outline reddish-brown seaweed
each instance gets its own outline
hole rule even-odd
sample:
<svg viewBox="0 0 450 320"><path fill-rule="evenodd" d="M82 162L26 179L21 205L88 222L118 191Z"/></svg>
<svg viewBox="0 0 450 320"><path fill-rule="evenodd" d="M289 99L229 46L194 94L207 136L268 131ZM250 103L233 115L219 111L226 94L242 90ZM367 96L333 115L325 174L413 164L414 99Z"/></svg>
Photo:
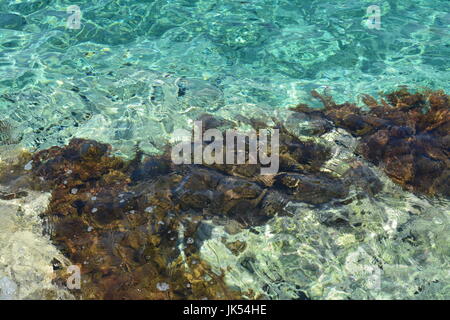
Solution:
<svg viewBox="0 0 450 320"><path fill-rule="evenodd" d="M416 93L410 93L405 88L386 95L379 104L374 98L367 95L362 95L362 101L367 105L368 111L351 103L336 104L329 96L321 95L313 90L312 95L322 101L325 109L319 111L300 105L292 110L300 112L320 113L336 125L347 130L357 137L361 138L358 148L358 152L374 164L382 166L385 172L392 180L410 190L432 195L439 194L450 196L450 190L448 183L450 176L450 98L442 91L428 91Z"/></svg>
<svg viewBox="0 0 450 320"><path fill-rule="evenodd" d="M263 223L276 214L283 214L283 209L288 200L298 200L318 204L346 196L347 190L344 182L317 171L328 156L326 148L310 143L303 143L283 130L281 141L281 167L285 172L266 179L259 177L259 165L245 165L241 167L230 165L173 165L168 155L147 157L142 161L140 151L132 162L110 155L110 146L94 141L74 138L66 147L53 147L34 154L32 158L34 180L40 181L40 188L46 188L52 192L51 202L44 216L51 228L50 232L53 240L70 260L81 267L83 281L80 296L86 299L211 299L251 297L253 293L233 291L226 287L222 274L215 274L199 256L198 248L200 244L196 234L200 221L214 217L227 221L233 220L243 227Z"/></svg>

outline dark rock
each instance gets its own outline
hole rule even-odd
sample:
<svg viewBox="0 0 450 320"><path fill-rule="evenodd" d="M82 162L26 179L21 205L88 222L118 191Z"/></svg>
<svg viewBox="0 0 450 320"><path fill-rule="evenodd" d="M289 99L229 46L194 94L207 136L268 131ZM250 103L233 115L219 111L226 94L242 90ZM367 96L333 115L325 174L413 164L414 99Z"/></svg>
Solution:
<svg viewBox="0 0 450 320"><path fill-rule="evenodd" d="M383 183L381 181L371 169L359 162L354 162L356 163L351 164L351 168L344 173L343 178L347 185L353 185L361 189L372 197L381 191L383 187Z"/></svg>
<svg viewBox="0 0 450 320"><path fill-rule="evenodd" d="M200 259L199 248L204 240L210 237L211 229L206 220L213 220L215 225L224 225L226 232L235 233L241 229L263 224L276 215L287 214L285 208L289 201L300 201L317 205L346 197L348 193L348 181L336 178L320 171L322 164L330 158L330 151L326 147L309 142L301 141L282 126L276 125L280 130L280 168L287 172L261 177L259 165L173 165L167 153L161 156L152 156L142 159L143 153L138 151L134 160L126 161L110 154L110 146L92 140L74 139L65 147L55 147L35 153L32 157L33 165L31 177L44 179L53 196L43 219L52 225L52 239L73 263L82 265L84 283L80 294L87 299L161 299L240 298L244 293L227 289L221 275L214 274L208 265ZM371 193L377 193L379 186L369 170L355 168L349 175L351 184L361 180ZM208 127L224 124L219 120L207 117ZM244 249L244 244L239 244L231 249L237 253ZM158 289L160 282L170 285L165 292ZM427 172L434 172L434 167L429 167ZM206 274L211 280L206 281Z"/></svg>
<svg viewBox="0 0 450 320"><path fill-rule="evenodd" d="M323 96L315 92L311 93L323 102L325 108L322 112L322 116L331 121L336 125L347 130L355 136L360 137L358 152L370 161L377 165L382 164L387 175L395 182L402 185L407 189L432 195L449 193L448 183L444 182L441 177L450 168L449 151L450 117L450 97L441 91L417 93L409 93L405 88L386 95L388 102L382 99L380 105L371 97L364 95L363 100L371 109L366 111L349 102L340 105L336 104L329 96ZM308 108L303 106L300 111L305 112Z"/></svg>
<svg viewBox="0 0 450 320"><path fill-rule="evenodd" d="M324 174L308 175L296 173L282 173L277 176L275 185L283 189L288 194L292 195L293 199L304 202L314 204L319 204L324 203L336 198L343 198L348 195L348 190L344 183L340 180Z"/></svg>

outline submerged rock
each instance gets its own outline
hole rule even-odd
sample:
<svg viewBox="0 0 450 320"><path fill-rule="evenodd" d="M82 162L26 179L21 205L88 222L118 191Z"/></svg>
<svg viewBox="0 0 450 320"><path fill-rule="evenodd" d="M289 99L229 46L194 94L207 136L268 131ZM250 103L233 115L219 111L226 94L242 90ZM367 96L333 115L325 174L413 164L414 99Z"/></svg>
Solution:
<svg viewBox="0 0 450 320"><path fill-rule="evenodd" d="M441 91L417 93L413 94L404 89L386 95L387 102L383 98L380 103L370 96L363 95L362 99L369 109L365 110L351 103L337 104L328 96L321 95L314 90L312 94L324 104L325 109L320 111L323 117L331 121L337 126L347 130L361 139L356 151L374 164L382 166L387 175L394 181L409 190L433 195L435 194L450 195L448 184L450 177L450 159L449 155L450 145L450 97ZM318 110L309 109L302 104L294 111L318 114Z"/></svg>
<svg viewBox="0 0 450 320"><path fill-rule="evenodd" d="M199 221L218 208L224 208L216 215L228 215L239 214L239 208L259 205L253 200L259 196L260 188L254 183L231 177L212 170L193 167L176 169L166 166L170 173L158 170L158 159L148 159L139 165L110 156L107 145L87 140L75 139L65 148L56 147L33 155L33 173L46 181L52 191L52 200L45 215L53 226L51 237L72 262L81 266L83 285L79 295L83 298L122 299L202 299L239 298L243 293L229 291L221 279L221 275L211 272L198 256L197 250L192 241ZM253 192L245 191L251 183L256 188ZM161 282L167 284L166 290L159 290ZM136 170L146 173L136 175ZM71 192L76 187L77 193Z"/></svg>
<svg viewBox="0 0 450 320"><path fill-rule="evenodd" d="M24 156L11 173L4 173L0 181L13 181L19 186L26 184L35 189L51 191L52 197L44 216L50 227L46 228L53 241L71 262L81 267L83 287L74 295L86 299L212 299L255 298L259 296L251 285L245 292L227 286L224 279L225 270L212 267L201 259L202 244L211 236L206 221L214 221L214 225L222 225L228 235L238 234L246 228L264 225L272 218L289 214L288 205L301 202L310 208L322 208L346 205L359 198L349 196L350 189L361 190L373 197L382 190L383 185L371 169L359 162L349 163L347 171L333 172L329 163L335 155L336 150L313 141L303 141L275 121L275 128L280 129L280 173L261 177L261 165L249 163L248 147L245 153L245 163L241 165L173 165L169 152L143 158L143 153L138 150L135 159L127 160L112 155L110 146L93 140L73 139L66 147L55 147ZM420 191L415 179L426 172L436 191L447 191L440 181L448 167L448 158L440 144L445 143L445 121L431 127L425 125L415 126L398 114L388 119L363 111L351 104L336 106L330 98L318 96L326 105L325 111L311 111L304 106L296 108L294 112L302 112L319 124L317 134L328 133L331 121L361 138L358 149L367 158L377 164L383 163L387 174L401 183ZM321 218L323 225L342 225L347 231L359 222L349 223L350 217L331 214ZM233 124L203 114L201 118L206 124L205 129L219 125L228 128ZM245 240L228 244L222 250L232 250L237 257L246 247ZM410 108L402 105L401 110L412 110L422 103L421 97L409 98L397 95L410 104ZM19 198L26 195L11 190L0 195L7 198ZM434 97L433 109L448 101ZM56 282L63 284L67 275L58 272ZM407 161L400 167L395 166L401 154ZM254 122L252 127L259 128L264 124ZM437 133L438 143L430 142ZM430 184L425 191L431 193ZM25 169L26 164L31 164L31 168ZM444 165L430 161L441 161Z"/></svg>
<svg viewBox="0 0 450 320"><path fill-rule="evenodd" d="M0 300L8 299L70 299L72 295L64 288L56 286L52 281L54 276L51 263L52 259L58 259L63 262L62 266L67 266L68 262L51 242L48 236L42 236L45 226L39 216L45 210L50 200L50 194L26 189L10 193L10 186L0 185L0 194L5 194L9 196L1 196L0 202Z"/></svg>
<svg viewBox="0 0 450 320"><path fill-rule="evenodd" d="M336 198L344 198L347 194L346 184L337 178L320 172L320 167L329 157L329 149L311 142L301 141L279 125L281 129L280 144L281 173L270 176L260 176L260 166L247 163L243 165L174 165L167 154L142 158L142 152L138 151L135 159L127 161L112 155L110 146L92 140L74 139L65 147L53 147L25 157L17 167L21 175L26 174L28 183L34 188L51 191L52 195L49 205L43 216L50 227L46 228L51 238L69 260L81 268L82 289L73 293L83 299L211 299L256 297L253 291L244 292L226 287L223 278L223 270L211 270L208 265L199 258L199 247L204 240L199 240L198 232L201 221L214 220L227 227L231 235L243 228L260 225L277 215L285 215L285 206L292 201L302 201L314 204L321 204ZM64 284L67 275L59 272L55 283ZM223 123L209 116L202 115L210 123ZM24 170L24 163L32 163L30 170ZM238 248L243 248L246 243L240 243ZM168 285L160 290L162 282Z"/></svg>
<svg viewBox="0 0 450 320"><path fill-rule="evenodd" d="M293 199L307 203L318 204L325 203L335 198L344 198L349 193L344 183L338 179L330 176L326 174L308 175L296 173L284 173L277 176L277 180L275 185L284 188L285 192L292 195Z"/></svg>

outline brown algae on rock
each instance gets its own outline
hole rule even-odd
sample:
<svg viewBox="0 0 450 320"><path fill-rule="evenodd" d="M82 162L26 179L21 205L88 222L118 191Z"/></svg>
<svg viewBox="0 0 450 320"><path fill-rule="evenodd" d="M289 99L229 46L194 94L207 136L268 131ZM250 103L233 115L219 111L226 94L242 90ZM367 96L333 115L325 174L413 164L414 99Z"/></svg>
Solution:
<svg viewBox="0 0 450 320"><path fill-rule="evenodd" d="M236 170L240 166L226 165L186 165L174 166L167 155L146 157L142 162L140 152L134 160L126 161L110 154L110 146L92 140L74 139L65 147L55 147L35 153L27 163L32 163L32 175L28 180L41 182L38 188L52 191L52 198L44 216L50 225L51 238L57 246L72 263L81 266L82 290L73 294L85 299L211 299L258 298L254 293L232 290L227 287L220 272L214 272L200 259L198 247L202 245L196 234L200 220L215 218L225 222L232 220L244 227L262 224L275 215L283 214L283 208L287 202L298 200L317 204L347 196L346 186L339 179L319 171L320 165L328 156L326 148L309 142L302 142L284 130L281 136L281 167L284 171L268 180L260 179L258 170L252 170L259 165L245 165L248 171ZM67 276L60 272L58 281L63 286ZM305 195L300 191L305 188L309 190Z"/></svg>
<svg viewBox="0 0 450 320"><path fill-rule="evenodd" d="M361 162L350 163L346 173L337 174L323 170L323 165L332 158L331 149L321 144L300 139L275 120L275 128L280 129L280 172L269 176L260 176L260 164L249 164L249 154L245 154L246 163L242 165L173 165L168 152L143 158L142 152L137 152L135 159L125 160L111 154L111 146L91 140L72 139L67 146L50 148L33 154L23 153L19 162L5 166L0 182L17 187L0 192L1 199L13 199L26 196L21 187L51 192L51 199L43 217L48 225L47 231L53 242L70 262L81 267L82 290L72 292L79 298L86 299L219 299L260 298L262 294L249 290L244 292L235 287L229 288L224 279L225 270L213 268L201 258L200 251L205 236L199 236L201 221L213 220L230 234L240 233L239 229L263 225L273 217L289 214L285 209L288 203L301 202L314 207L347 205L356 199L348 194L352 185L373 197L383 189L383 183ZM305 104L293 109L300 118L305 117L314 122L313 135L322 135L333 127L330 122L360 138L357 151L375 165L380 165L392 180L413 191L448 195L449 190L445 182L449 171L448 143L449 137L448 96L441 92L413 94L401 90L385 96L388 102L382 99L380 105L370 96L362 96L370 110L364 110L351 103L336 105L331 98L312 92L326 105L324 110L310 109ZM225 242L225 246L236 256L246 249L245 241ZM206 128L225 122L208 115L203 115ZM68 275L61 269L57 273L55 283L64 286ZM265 124L250 121L251 126L257 129ZM337 217L325 221L340 221L348 228L347 222Z"/></svg>
<svg viewBox="0 0 450 320"><path fill-rule="evenodd" d="M438 194L449 196L450 164L449 152L450 148L450 97L442 91L427 91L416 93L410 93L405 88L385 95L386 101L383 97L380 103L368 95L362 95L362 100L369 109L365 110L352 103L336 104L330 96L322 95L313 90L312 95L322 101L325 109L321 110L310 109L300 104L294 111L319 114L333 122L337 126L349 131L355 136L360 138L358 152L372 163L382 166L387 175L394 181L409 190L433 195Z"/></svg>

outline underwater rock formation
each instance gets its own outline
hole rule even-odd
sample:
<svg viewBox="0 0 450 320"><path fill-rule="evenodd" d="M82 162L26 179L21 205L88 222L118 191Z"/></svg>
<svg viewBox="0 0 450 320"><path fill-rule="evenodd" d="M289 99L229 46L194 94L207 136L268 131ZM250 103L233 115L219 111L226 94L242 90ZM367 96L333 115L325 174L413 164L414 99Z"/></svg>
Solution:
<svg viewBox="0 0 450 320"><path fill-rule="evenodd" d="M241 165L220 164L198 165L192 164L174 165L167 150L163 155L146 156L137 148L135 159L125 160L111 154L111 146L93 140L73 139L64 147L54 147L31 154L25 152L18 163L3 168L0 182L10 187L0 192L0 198L4 200L27 197L23 190L35 190L51 192L51 197L47 210L42 215L47 233L66 258L81 268L82 283L81 290L72 293L82 299L216 299L255 298L261 297L253 291L244 292L227 287L224 280L225 270L214 270L200 258L200 249L205 238L204 221L213 220L230 234L238 233L239 229L263 225L273 217L287 215L286 204L300 202L317 207L349 204L356 199L348 194L351 188L360 190L372 197L383 189L383 184L374 173L361 162L350 163L348 171L339 173L324 170L324 164L332 158L331 148L317 142L301 140L273 118L274 127L280 131L279 170L277 174L261 176L261 164L249 164L248 141L246 141L245 163ZM293 110L301 118L308 118L313 124L313 134L320 135L329 131L332 123L347 130L361 139L357 151L376 165L382 165L387 175L396 182L412 190L432 194L449 194L445 182L448 177L448 97L440 92L412 95L403 90L386 96L389 102L382 100L381 107L370 97L364 95L364 100L371 110L363 110L351 104L336 105L331 98L314 93L325 104L325 110L313 110L302 104ZM202 114L203 128L233 128L233 122ZM56 268L56 283L64 287L67 276L62 268ZM245 242L227 245L236 252L245 248ZM266 124L248 120L248 124L255 129L265 128ZM326 221L340 221L338 216Z"/></svg>
<svg viewBox="0 0 450 320"><path fill-rule="evenodd" d="M0 257L0 300L9 299L70 299L71 295L66 288L59 287L52 283L53 276L52 259L58 258L63 266L68 262L52 243L48 236L43 236L45 225L39 215L45 212L51 199L51 193L32 190L28 187L30 184L27 165L31 158L31 154L24 152L19 148L8 145L0 145L0 152Z"/></svg>
<svg viewBox="0 0 450 320"><path fill-rule="evenodd" d="M60 287L52 283L53 271L51 261L55 256L65 264L64 258L52 244L49 238L41 236L44 228L38 214L45 212L50 199L50 194L29 190L13 193L9 192L7 186L0 185L0 193L5 196L0 197L0 241L1 245L0 250L0 300L11 299L71 299L70 294L64 287Z"/></svg>
<svg viewBox="0 0 450 320"><path fill-rule="evenodd" d="M387 175L395 182L409 190L433 195L438 194L450 196L450 189L447 184L450 179L450 97L441 91L428 91L421 93L409 93L405 88L386 95L382 98L380 103L368 95L363 95L362 99L369 110L363 109L352 103L336 104L330 96L322 95L315 91L311 92L313 96L321 100L325 108L324 110L311 109L302 104L292 110L302 113L322 117L329 120L337 126L346 129L353 135L361 138L357 152L376 165L382 166Z"/></svg>
<svg viewBox="0 0 450 320"><path fill-rule="evenodd" d="M225 224L239 228L260 225L276 215L283 215L285 205L291 201L301 201L318 205L347 195L348 189L345 181L320 171L320 166L329 156L328 149L315 143L301 141L279 125L281 129L280 144L280 173L266 178L260 176L259 165L174 165L167 154L142 158L142 152L138 151L135 159L126 161L111 154L109 145L90 140L74 139L65 147L55 147L37 152L24 160L31 171L28 179L35 189L51 190L52 196L48 208L44 215L51 238L69 260L81 267L82 277L81 291L75 294L84 299L213 299L256 297L252 292L232 291L225 285L222 274L214 273L198 256L202 240L197 235L199 222L210 219L219 219ZM60 271L57 280L62 286L67 275Z"/></svg>
<svg viewBox="0 0 450 320"><path fill-rule="evenodd" d="M229 291L224 285L220 275L213 274L195 253L195 244L190 241L196 223L195 216L190 214L180 215L180 205L171 201L171 189L182 180L177 174L158 176L157 169L143 163L141 167L156 173L145 180L133 181L131 173L136 171L133 162L126 162L116 157L110 156L107 145L88 140L74 139L64 148L55 147L35 154L33 158L33 173L46 181L52 190L52 199L45 215L53 227L51 236L53 240L70 260L81 267L82 281L80 296L85 299L165 299L238 298L240 294ZM62 275L60 281L65 281ZM154 162L159 159L150 159Z"/></svg>

